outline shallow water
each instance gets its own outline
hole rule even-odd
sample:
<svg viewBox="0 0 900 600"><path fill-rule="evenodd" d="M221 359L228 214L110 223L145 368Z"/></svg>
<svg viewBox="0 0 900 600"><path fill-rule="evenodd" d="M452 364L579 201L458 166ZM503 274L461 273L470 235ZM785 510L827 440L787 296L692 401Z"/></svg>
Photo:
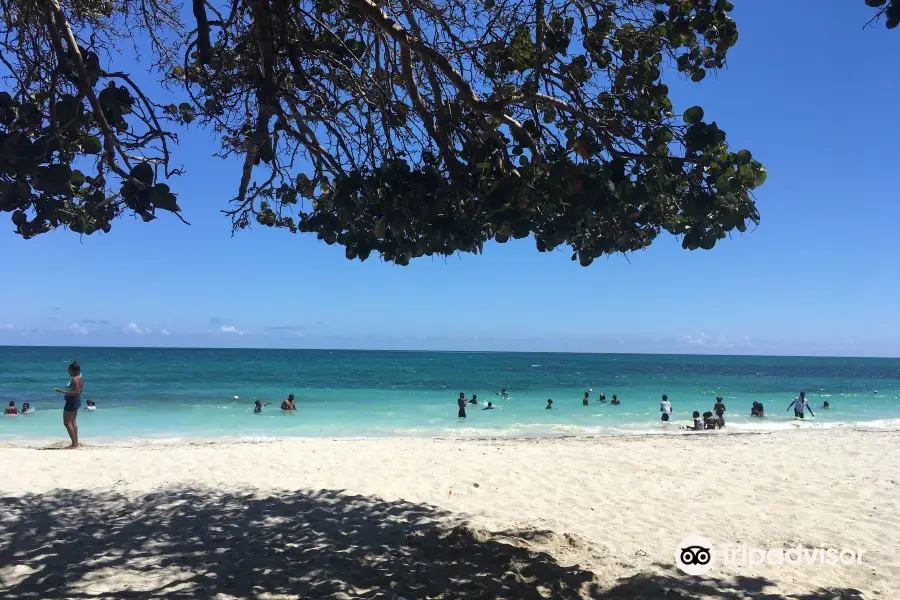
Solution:
<svg viewBox="0 0 900 600"><path fill-rule="evenodd" d="M258 439L292 436L365 437L388 436L506 436L659 434L677 432L677 423L688 423L692 410L710 411L717 395L722 395L728 408L726 433L816 427L900 428L900 359L823 358L660 355L394 352L287 350L56 348L0 347L0 401L30 402L37 409L34 414L0 419L0 442L21 443L66 438L61 425L62 397L51 390L67 383L66 367L73 358L81 363L85 379L85 397L97 401L98 411L81 411L78 420L82 439L97 443L170 443L198 439ZM785 409L801 389L807 390L816 418L797 423ZM458 393L477 394L481 406L469 408L467 420L456 419ZM659 422L659 397L666 392L675 407L674 425ZM297 413L282 413L278 405L289 392L296 395ZM764 402L768 416L761 420L747 416L753 400ZM596 402L599 392L621 397L620 407ZM258 415L251 413L255 399L274 403ZM585 390L593 389L589 406L581 405ZM495 395L502 385L511 393L507 400ZM497 410L479 410L490 399ZM827 410L816 409L826 399L833 406ZM554 399L553 410L545 410L546 398Z"/></svg>

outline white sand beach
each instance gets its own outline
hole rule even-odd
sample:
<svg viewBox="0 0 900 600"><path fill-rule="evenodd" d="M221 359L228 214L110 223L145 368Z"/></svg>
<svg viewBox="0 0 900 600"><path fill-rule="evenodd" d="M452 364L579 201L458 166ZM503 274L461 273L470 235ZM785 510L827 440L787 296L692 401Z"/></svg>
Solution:
<svg viewBox="0 0 900 600"><path fill-rule="evenodd" d="M817 599L847 598L900 599L900 432L800 431L774 434L503 440L392 439L359 441L298 439L256 443L128 447L87 447L71 452L0 447L0 598L472 598ZM690 534L708 537L717 547L864 549L861 565L782 565L716 564L707 575L692 577L675 570L673 561L677 543Z"/></svg>

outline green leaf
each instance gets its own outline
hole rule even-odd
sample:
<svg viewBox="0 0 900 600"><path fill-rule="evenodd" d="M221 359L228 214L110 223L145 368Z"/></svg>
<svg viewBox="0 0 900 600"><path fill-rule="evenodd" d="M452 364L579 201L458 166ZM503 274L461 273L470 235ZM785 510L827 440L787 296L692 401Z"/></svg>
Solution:
<svg viewBox="0 0 900 600"><path fill-rule="evenodd" d="M683 120L688 124L693 124L698 123L702 121L704 116L704 110L699 106L693 106L685 111L683 114Z"/></svg>
<svg viewBox="0 0 900 600"><path fill-rule="evenodd" d="M150 201L155 207L173 212L180 212L180 208L177 203L177 199L175 195L171 193L168 185L164 183L160 183L153 186L150 190Z"/></svg>
<svg viewBox="0 0 900 600"><path fill-rule="evenodd" d="M91 154L95 155L100 153L103 149L103 143L98 137L94 136L88 136L82 140L82 150L87 154Z"/></svg>
<svg viewBox="0 0 900 600"><path fill-rule="evenodd" d="M699 247L705 250L709 250L713 249L716 243L717 239L715 235L711 232L707 232L700 238L699 243Z"/></svg>
<svg viewBox="0 0 900 600"><path fill-rule="evenodd" d="M149 186L153 184L154 176L154 170L151 164L144 162L146 163L141 163L132 168L130 175L135 179Z"/></svg>
<svg viewBox="0 0 900 600"><path fill-rule="evenodd" d="M108 87L102 90L98 96L98 99L102 108L111 111L118 108L118 104L119 104L115 86L111 87Z"/></svg>
<svg viewBox="0 0 900 600"><path fill-rule="evenodd" d="M750 151L745 149L741 149L737 154L737 160L739 164L744 165L749 164L752 159L752 155Z"/></svg>
<svg viewBox="0 0 900 600"><path fill-rule="evenodd" d="M765 167L761 167L754 181L754 188L762 185L766 182L767 178L767 171Z"/></svg>
<svg viewBox="0 0 900 600"><path fill-rule="evenodd" d="M54 186L64 185L62 184L69 182L73 174L73 172L67 164L52 164L47 167L47 182Z"/></svg>
<svg viewBox="0 0 900 600"><path fill-rule="evenodd" d="M54 107L54 115L57 121L64 124L69 122L76 118L81 113L82 104L76 99L69 97L56 103Z"/></svg>
<svg viewBox="0 0 900 600"><path fill-rule="evenodd" d="M716 181L717 189L720 193L727 193L730 189L730 178L728 174L723 174L718 177Z"/></svg>
<svg viewBox="0 0 900 600"><path fill-rule="evenodd" d="M699 82L703 80L706 76L706 72L704 68L700 68L695 71L691 77L692 82Z"/></svg>
<svg viewBox="0 0 900 600"><path fill-rule="evenodd" d="M865 0L866 5L870 7L877 8L883 6L886 2L886 0Z"/></svg>
<svg viewBox="0 0 900 600"><path fill-rule="evenodd" d="M79 187L85 182L85 175L81 171L76 169L72 173L69 180L74 186Z"/></svg>
<svg viewBox="0 0 900 600"><path fill-rule="evenodd" d="M192 108L190 104L186 102L183 102L178 105L178 109L183 112L190 111Z"/></svg>

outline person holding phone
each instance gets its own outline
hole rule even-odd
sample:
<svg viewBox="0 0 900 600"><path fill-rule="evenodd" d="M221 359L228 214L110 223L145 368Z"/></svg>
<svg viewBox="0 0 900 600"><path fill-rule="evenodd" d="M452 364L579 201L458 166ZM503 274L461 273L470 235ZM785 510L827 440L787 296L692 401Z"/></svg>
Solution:
<svg viewBox="0 0 900 600"><path fill-rule="evenodd" d="M78 432L76 420L77 413L81 406L81 395L83 388L83 380L80 367L77 361L73 361L68 368L68 373L71 379L66 389L55 388L55 392L64 394L65 402L63 413L63 423L70 438L72 444L65 449L75 449L79 447Z"/></svg>

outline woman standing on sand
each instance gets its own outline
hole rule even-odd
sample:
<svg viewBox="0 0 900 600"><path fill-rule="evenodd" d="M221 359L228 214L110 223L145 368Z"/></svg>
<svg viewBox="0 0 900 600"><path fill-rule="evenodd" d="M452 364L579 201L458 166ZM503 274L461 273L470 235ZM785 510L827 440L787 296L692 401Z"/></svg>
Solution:
<svg viewBox="0 0 900 600"><path fill-rule="evenodd" d="M81 395L83 388L83 379L81 373L80 366L77 361L73 361L68 368L68 373L71 378L66 390L55 388L56 392L64 394L65 399L65 403L63 411L63 422L71 441L71 445L66 449L74 449L79 447L78 432L76 421L77 413L81 405Z"/></svg>

